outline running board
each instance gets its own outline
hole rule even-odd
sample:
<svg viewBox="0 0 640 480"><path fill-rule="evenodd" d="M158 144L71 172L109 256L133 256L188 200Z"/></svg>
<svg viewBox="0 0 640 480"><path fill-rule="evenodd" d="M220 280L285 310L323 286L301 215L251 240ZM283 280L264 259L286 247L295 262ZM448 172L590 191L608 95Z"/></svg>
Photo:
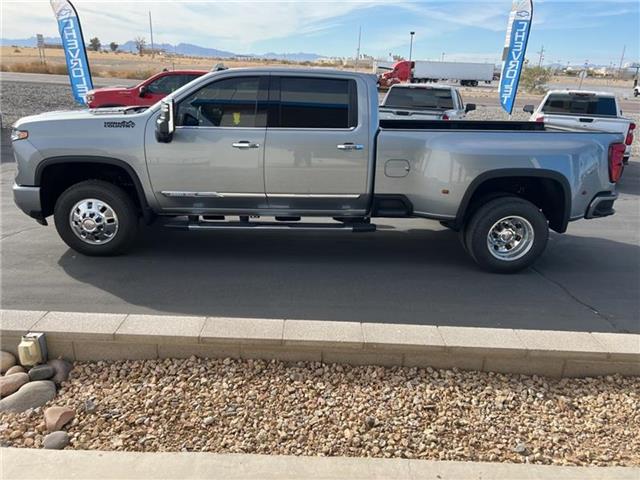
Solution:
<svg viewBox="0 0 640 480"><path fill-rule="evenodd" d="M299 223L271 222L231 221L227 222L195 221L174 222L165 223L164 227L183 230L291 230L314 231L330 231L353 232L372 232L376 231L376 225L369 223L357 223L353 224L333 223Z"/></svg>

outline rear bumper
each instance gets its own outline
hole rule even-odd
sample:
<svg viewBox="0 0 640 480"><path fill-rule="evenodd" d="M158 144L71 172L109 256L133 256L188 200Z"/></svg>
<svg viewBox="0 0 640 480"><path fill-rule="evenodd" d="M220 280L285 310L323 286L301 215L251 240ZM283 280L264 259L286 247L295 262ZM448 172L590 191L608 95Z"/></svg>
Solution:
<svg viewBox="0 0 640 480"><path fill-rule="evenodd" d="M16 185L14 182L13 189L14 202L22 211L43 225L47 225L47 222L42 213L42 209L40 199L40 187Z"/></svg>
<svg viewBox="0 0 640 480"><path fill-rule="evenodd" d="M618 197L617 192L602 192L595 196L589 205L585 214L586 219L600 218L612 215L615 213L613 206Z"/></svg>

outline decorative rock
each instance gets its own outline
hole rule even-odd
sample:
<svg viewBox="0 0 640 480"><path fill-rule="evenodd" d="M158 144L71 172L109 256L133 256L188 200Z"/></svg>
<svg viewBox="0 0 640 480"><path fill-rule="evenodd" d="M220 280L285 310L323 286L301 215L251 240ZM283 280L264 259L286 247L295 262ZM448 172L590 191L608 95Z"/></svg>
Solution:
<svg viewBox="0 0 640 480"><path fill-rule="evenodd" d="M206 426L213 424L215 420L214 417L209 416L205 418L204 417L203 424Z"/></svg>
<svg viewBox="0 0 640 480"><path fill-rule="evenodd" d="M22 412L31 408L36 408L43 405L55 397L56 391L55 384L51 381L33 381L24 385L16 392L10 396L0 400L0 412L7 411Z"/></svg>
<svg viewBox="0 0 640 480"><path fill-rule="evenodd" d="M61 431L56 431L45 436L43 440L43 447L46 449L60 450L65 448L70 442L69 436L67 432Z"/></svg>
<svg viewBox="0 0 640 480"><path fill-rule="evenodd" d="M520 442L513 448L514 452L523 455L527 455L528 451L528 449L525 443Z"/></svg>
<svg viewBox="0 0 640 480"><path fill-rule="evenodd" d="M46 409L44 412L45 425L47 430L51 432L57 431L62 429L62 427L72 420L75 416L75 409L65 406L54 406Z"/></svg>
<svg viewBox="0 0 640 480"><path fill-rule="evenodd" d="M0 372L4 373L10 368L16 364L16 359L14 355L9 352L0 351Z"/></svg>
<svg viewBox="0 0 640 480"><path fill-rule="evenodd" d="M6 375L11 375L17 373L26 373L26 371L23 366L17 365L15 365L10 368L9 368L5 374Z"/></svg>
<svg viewBox="0 0 640 480"><path fill-rule="evenodd" d="M29 371L29 377L31 381L43 380L47 380L52 378L55 374L55 370L52 366L48 365L38 365L33 367Z"/></svg>
<svg viewBox="0 0 640 480"><path fill-rule="evenodd" d="M97 407L93 399L86 399L84 402L84 409L86 413L93 413L96 411Z"/></svg>
<svg viewBox="0 0 640 480"><path fill-rule="evenodd" d="M4 398L12 394L25 384L29 382L29 377L26 373L22 372L23 373L16 373L9 375L0 378L0 396Z"/></svg>
<svg viewBox="0 0 640 480"><path fill-rule="evenodd" d="M73 368L73 365L69 362L63 359L57 358L59 359L52 359L47 362L47 365L51 366L55 370L55 374L52 379L53 382L59 385L68 379L69 374Z"/></svg>

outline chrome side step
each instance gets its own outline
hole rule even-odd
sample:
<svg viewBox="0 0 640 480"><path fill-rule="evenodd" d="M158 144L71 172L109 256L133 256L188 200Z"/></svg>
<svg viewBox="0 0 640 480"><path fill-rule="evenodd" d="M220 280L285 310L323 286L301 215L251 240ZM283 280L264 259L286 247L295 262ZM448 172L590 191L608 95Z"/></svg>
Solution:
<svg viewBox="0 0 640 480"><path fill-rule="evenodd" d="M368 232L372 232L376 231L376 225L369 223L356 223L352 224L336 223L308 223L270 222L246 221L171 221L163 226L170 228L184 230L287 230L316 231Z"/></svg>

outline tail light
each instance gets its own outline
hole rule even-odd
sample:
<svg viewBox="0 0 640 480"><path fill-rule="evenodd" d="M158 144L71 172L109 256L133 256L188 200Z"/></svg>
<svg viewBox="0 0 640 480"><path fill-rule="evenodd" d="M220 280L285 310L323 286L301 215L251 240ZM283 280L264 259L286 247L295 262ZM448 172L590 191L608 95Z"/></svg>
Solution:
<svg viewBox="0 0 640 480"><path fill-rule="evenodd" d="M634 137L634 131L636 128L636 124L632 122L633 123L630 123L625 142L626 145L630 145L633 143Z"/></svg>
<svg viewBox="0 0 640 480"><path fill-rule="evenodd" d="M538 116L535 121L538 123L543 123L544 121L544 116Z"/></svg>
<svg viewBox="0 0 640 480"><path fill-rule="evenodd" d="M617 143L613 144L609 147L609 175L611 183L616 183L621 177L624 165L623 164L623 159L626 147L623 143Z"/></svg>
<svg viewBox="0 0 640 480"><path fill-rule="evenodd" d="M448 120L450 119L448 115L445 113L444 115L443 113L442 120Z"/></svg>

